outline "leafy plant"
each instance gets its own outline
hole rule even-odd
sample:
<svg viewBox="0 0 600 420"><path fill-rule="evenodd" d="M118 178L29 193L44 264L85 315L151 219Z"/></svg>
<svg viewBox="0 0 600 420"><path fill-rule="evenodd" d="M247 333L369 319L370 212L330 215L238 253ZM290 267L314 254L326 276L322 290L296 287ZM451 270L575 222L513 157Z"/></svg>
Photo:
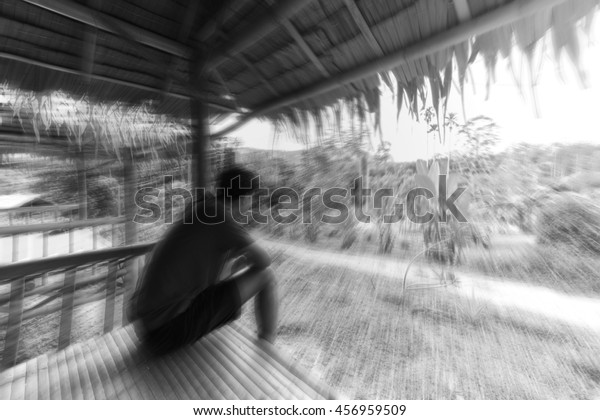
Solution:
<svg viewBox="0 0 600 420"><path fill-rule="evenodd" d="M460 231L460 224L451 217L444 222L443 212L447 210L444 208L440 208L439 191L439 179L440 173L447 174L449 169L448 159L444 158L433 162L428 169L426 161L421 160L417 161L417 172L415 176L415 181L418 187L428 189L433 195L432 199L429 203L429 211L434 215L430 222L423 226L423 237L425 246L427 251L426 254L427 258L449 264L457 264L460 248L464 242L458 236L462 234ZM446 190L451 193L457 188L459 178L454 174L447 175L447 185ZM420 214L424 214L426 210L422 201L419 210Z"/></svg>
<svg viewBox="0 0 600 420"><path fill-rule="evenodd" d="M600 206L594 201L574 193L559 193L546 200L538 218L537 227L537 237L540 242L546 243L570 245L585 252L600 254Z"/></svg>

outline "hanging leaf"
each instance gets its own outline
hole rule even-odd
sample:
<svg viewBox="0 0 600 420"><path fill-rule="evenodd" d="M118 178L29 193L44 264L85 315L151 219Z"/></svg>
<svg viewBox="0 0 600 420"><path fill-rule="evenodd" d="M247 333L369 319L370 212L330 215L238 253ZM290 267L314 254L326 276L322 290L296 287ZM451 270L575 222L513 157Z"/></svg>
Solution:
<svg viewBox="0 0 600 420"><path fill-rule="evenodd" d="M431 93L433 106L436 114L437 115L439 111L439 100L441 94L439 88L439 75L436 69L429 59L427 59L429 72L428 77L430 84Z"/></svg>
<svg viewBox="0 0 600 420"><path fill-rule="evenodd" d="M533 60L534 51L533 50L533 45L524 51L525 55L527 59L527 64L529 71L531 81L530 85L533 103L534 113L536 118L539 118L540 116L537 100L537 97L535 89L535 85L533 82L535 79Z"/></svg>
<svg viewBox="0 0 600 420"><path fill-rule="evenodd" d="M396 119L398 120L403 105L404 93L404 87L400 85L398 85L398 90L396 95L397 105L396 103L397 108Z"/></svg>
<svg viewBox="0 0 600 420"><path fill-rule="evenodd" d="M467 62L468 65L472 64L475 60L480 51L480 45L479 36L473 44L471 50L471 54ZM466 65L465 68L466 70Z"/></svg>
<svg viewBox="0 0 600 420"><path fill-rule="evenodd" d="M467 120L465 107L464 96L464 85L468 63L468 57L469 45L468 40L462 43L455 46L454 49L458 71L459 87L460 94L461 98L461 105L463 114L463 118L465 121Z"/></svg>
<svg viewBox="0 0 600 420"><path fill-rule="evenodd" d="M389 72L383 72L381 73L380 74L382 79L387 86L390 90L391 91L393 91L393 85Z"/></svg>
<svg viewBox="0 0 600 420"><path fill-rule="evenodd" d="M32 118L32 125L35 136L38 143L40 142L40 135L37 122L37 119L34 115Z"/></svg>
<svg viewBox="0 0 600 420"><path fill-rule="evenodd" d="M441 93L442 97L445 98L446 102L450 92L451 87L452 79L453 64L452 61L449 61L445 68L443 85Z"/></svg>
<svg viewBox="0 0 600 420"><path fill-rule="evenodd" d="M50 127L50 121L49 114L47 108L48 96L46 95L42 95L40 96L39 107L39 112L38 110L42 123L47 132Z"/></svg>

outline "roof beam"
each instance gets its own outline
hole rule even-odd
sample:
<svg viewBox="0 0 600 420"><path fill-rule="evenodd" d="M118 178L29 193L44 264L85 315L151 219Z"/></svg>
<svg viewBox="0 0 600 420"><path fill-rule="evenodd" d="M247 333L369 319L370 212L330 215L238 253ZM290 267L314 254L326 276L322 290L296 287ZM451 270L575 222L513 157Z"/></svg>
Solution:
<svg viewBox="0 0 600 420"><path fill-rule="evenodd" d="M125 32L131 35L135 41L170 54L185 58L191 57L191 49L184 45L150 31L141 28L124 21L112 17L78 3L68 0L23 0L26 2L83 23L101 30L113 33Z"/></svg>
<svg viewBox="0 0 600 420"><path fill-rule="evenodd" d="M82 69L86 75L85 79L87 83L91 80L90 75L92 75L95 58L95 54L97 38L97 28L93 27L89 27L85 29L82 57ZM97 10L102 0L87 0L88 4L92 4Z"/></svg>
<svg viewBox="0 0 600 420"><path fill-rule="evenodd" d="M97 28L89 28L84 35L85 38L83 46L82 57L82 71L87 75L83 78L88 82L90 81L90 76L93 72L93 68L95 59L95 55L97 35Z"/></svg>
<svg viewBox="0 0 600 420"><path fill-rule="evenodd" d="M250 69L253 73L262 83L268 90L276 96L279 96L279 93L273 86L262 74L258 69L256 65L251 62L246 58L244 54L240 53L237 57L246 67Z"/></svg>
<svg viewBox="0 0 600 420"><path fill-rule="evenodd" d="M196 0L188 0L189 2L179 31L177 40L181 43L186 43L189 38L198 14L200 2ZM170 90L173 80L173 72L175 71L178 61L178 57L174 56L171 56L165 72L165 78L163 88L165 93Z"/></svg>
<svg viewBox="0 0 600 420"><path fill-rule="evenodd" d="M237 103L235 96L230 90L227 85L217 68L213 68L212 71L216 77L219 83L223 89L230 98L229 100L231 100L235 105L236 109L240 108Z"/></svg>
<svg viewBox="0 0 600 420"><path fill-rule="evenodd" d="M288 19L314 0L279 0L267 13L250 25L245 26L241 31L235 34L222 45L218 49L218 54L207 60L206 67L211 68L215 67L223 63L229 56L233 56L246 49L271 32L278 27L283 20Z"/></svg>
<svg viewBox="0 0 600 420"><path fill-rule="evenodd" d="M374 36L367 22L362 13L356 4L354 0L343 0L354 21L360 30L362 34L366 39L373 50L376 51L379 56L383 56L384 54L383 50L378 42Z"/></svg>
<svg viewBox="0 0 600 420"><path fill-rule="evenodd" d="M210 37L216 32L217 32L222 22L225 17L227 12L236 2L236 0L225 0L221 3L220 7L208 21L205 25L201 27L194 37L201 42L205 41Z"/></svg>
<svg viewBox="0 0 600 420"><path fill-rule="evenodd" d="M308 58L317 68L323 76L328 77L331 75L329 73L318 58L314 53L295 27L289 19L284 19L281 23L287 31L292 37Z"/></svg>
<svg viewBox="0 0 600 420"><path fill-rule="evenodd" d="M0 58L24 63L64 73L80 76L86 78L87 74L81 70L77 70L55 65L8 53L0 52ZM92 79L124 86L155 93L162 94L162 90L154 87L114 78L95 74L90 74L88 78ZM212 102L217 99L206 96L203 96L206 105L214 109L218 109L226 112L239 113L236 109L217 103ZM180 94L172 92L167 92L166 95L172 97L180 99L190 99L195 96L191 94Z"/></svg>
<svg viewBox="0 0 600 420"><path fill-rule="evenodd" d="M303 100L322 94L380 72L388 71L398 66L453 46L473 37L512 23L546 9L559 5L568 0L515 0L465 22L429 37L388 55L362 64L357 67L293 92L283 97L264 103L251 112L240 118L237 122L214 134L213 137L221 137L239 128L252 119L291 105Z"/></svg>

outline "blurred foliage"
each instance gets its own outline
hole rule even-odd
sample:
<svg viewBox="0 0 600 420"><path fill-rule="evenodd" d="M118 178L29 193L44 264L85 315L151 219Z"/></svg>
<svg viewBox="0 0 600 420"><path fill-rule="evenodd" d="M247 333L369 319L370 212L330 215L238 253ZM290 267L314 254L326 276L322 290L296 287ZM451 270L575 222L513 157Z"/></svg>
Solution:
<svg viewBox="0 0 600 420"><path fill-rule="evenodd" d="M596 202L578 194L562 192L554 195L545 200L544 205L540 208L540 212L536 226L537 239L543 243L571 245L581 251L600 255L600 207Z"/></svg>
<svg viewBox="0 0 600 420"><path fill-rule="evenodd" d="M105 176L97 176L87 180L88 204L88 217L93 218L117 216L119 211L119 201L118 197L119 193L119 183L117 179Z"/></svg>

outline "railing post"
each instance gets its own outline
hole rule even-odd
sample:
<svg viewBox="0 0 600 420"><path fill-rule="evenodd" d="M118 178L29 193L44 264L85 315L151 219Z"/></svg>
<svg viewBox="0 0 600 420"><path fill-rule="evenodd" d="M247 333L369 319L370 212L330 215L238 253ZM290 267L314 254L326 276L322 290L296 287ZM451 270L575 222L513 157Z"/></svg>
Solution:
<svg viewBox="0 0 600 420"><path fill-rule="evenodd" d="M76 268L74 268L65 273L62 294L62 299L58 345L58 349L62 349L66 347L70 344L73 314L73 306L75 290L76 276ZM74 253L74 233L73 229L69 229L69 254Z"/></svg>
<svg viewBox="0 0 600 420"><path fill-rule="evenodd" d="M47 232L43 232L42 235L42 240L43 238L42 245L42 257L45 258L48 256L49 246L48 241L49 243L49 233ZM48 280L48 275L49 274L45 273L42 276L42 285L46 285Z"/></svg>
<svg viewBox="0 0 600 420"><path fill-rule="evenodd" d="M96 226L93 226L92 229L92 250L96 250L97 249L98 235L98 230ZM96 264L93 264L91 270L92 270L92 274L95 274L96 272Z"/></svg>
<svg viewBox="0 0 600 420"><path fill-rule="evenodd" d="M76 269L71 269L66 273L64 281L64 286L62 290L62 299L58 345L59 350L69 346L71 337L73 313L73 306L75 290L76 273Z"/></svg>
<svg viewBox="0 0 600 420"><path fill-rule="evenodd" d="M49 243L49 233L45 231L45 232L42 233L42 258L46 258L48 256L49 246L48 241ZM44 287L47 284L48 278L48 273L43 273L41 282ZM42 223L44 223L44 217L42 212Z"/></svg>
<svg viewBox="0 0 600 420"><path fill-rule="evenodd" d="M104 319L104 327L103 331L105 334L111 331L114 326L115 308L116 286L118 268L119 266L118 261L113 261L109 263L106 281L107 280ZM113 224L111 237L112 241L112 247L118 246L117 239L117 226Z"/></svg>
<svg viewBox="0 0 600 420"><path fill-rule="evenodd" d="M19 258L19 234L13 234L12 237L12 262L17 262Z"/></svg>
<svg viewBox="0 0 600 420"><path fill-rule="evenodd" d="M103 331L105 334L111 331L114 326L115 304L116 286L118 266L118 261L113 261L109 263L107 275L106 297L104 319L104 327Z"/></svg>
<svg viewBox="0 0 600 420"><path fill-rule="evenodd" d="M11 287L9 307L9 313L2 360L2 364L4 369L14 366L16 363L23 311L23 303L25 284L25 277L21 277L11 282Z"/></svg>
<svg viewBox="0 0 600 420"><path fill-rule="evenodd" d="M85 156L82 150L76 154L75 160L77 172L78 192L78 200L79 206L78 215L81 220L87 219L87 188L86 179L85 160Z"/></svg>
<svg viewBox="0 0 600 420"><path fill-rule="evenodd" d="M133 221L136 211L136 207L134 199L137 188L137 180L135 163L133 159L132 150L126 147L122 152L124 167L124 209L126 221L125 222L125 243L128 245L136 243L138 239L137 230L137 224ZM122 322L125 326L129 321L127 315L127 307L136 284L138 275L137 258L130 258L126 263L127 274L123 277L124 283Z"/></svg>

